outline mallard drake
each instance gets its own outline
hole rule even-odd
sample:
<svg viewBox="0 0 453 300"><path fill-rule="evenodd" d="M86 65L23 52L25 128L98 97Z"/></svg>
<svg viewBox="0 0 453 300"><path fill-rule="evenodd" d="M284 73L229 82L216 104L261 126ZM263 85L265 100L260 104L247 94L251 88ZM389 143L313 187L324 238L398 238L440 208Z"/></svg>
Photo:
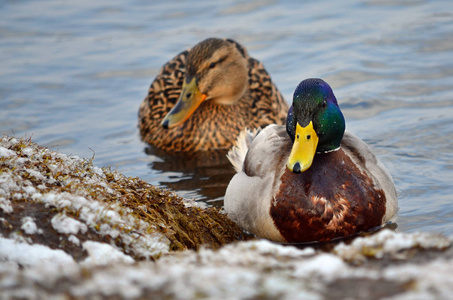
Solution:
<svg viewBox="0 0 453 300"><path fill-rule="evenodd" d="M244 47L230 39L209 38L196 45L191 49L181 53L164 65L160 72L151 85L147 96L141 104L139 112L139 126L142 139L153 146L171 152L189 152L231 148L241 131L248 128L262 127L273 123L284 124L288 106L261 63L248 55Z"/></svg>
<svg viewBox="0 0 453 300"><path fill-rule="evenodd" d="M375 228L392 220L397 213L397 195L391 176L373 153L370 147L358 137L345 130L345 120L330 86L321 79L308 79L301 82L294 92L293 101L288 113L286 126L270 125L255 135L250 133L241 133L236 146L227 155L237 172L229 183L224 200L224 207L229 217L244 229L260 237L280 242L295 243L330 240L335 238L344 237Z"/></svg>

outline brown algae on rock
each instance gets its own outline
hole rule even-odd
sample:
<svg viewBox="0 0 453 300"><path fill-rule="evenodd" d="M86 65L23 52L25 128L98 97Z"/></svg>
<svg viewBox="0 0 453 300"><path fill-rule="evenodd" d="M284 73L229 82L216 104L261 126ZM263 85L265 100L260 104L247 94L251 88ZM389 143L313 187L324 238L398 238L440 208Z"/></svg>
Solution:
<svg viewBox="0 0 453 300"><path fill-rule="evenodd" d="M154 258L170 251L189 249L198 249L202 244L215 249L226 243L246 238L241 230L223 214L214 208L204 209L186 204L183 199L168 191L156 188L137 178L128 178L118 172L94 166L91 160L62 154L37 145L29 139L18 139L4 135L0 142L0 233L7 237L12 236L25 241L47 245L52 248L63 248L76 259L80 259L84 256L80 243L89 240L113 244L136 259L145 259ZM58 215L65 216L66 223L76 226L74 221L81 222L87 228L84 232L74 229L64 232L63 226L58 226ZM21 228L23 219L28 217L39 228L39 232L29 234Z"/></svg>

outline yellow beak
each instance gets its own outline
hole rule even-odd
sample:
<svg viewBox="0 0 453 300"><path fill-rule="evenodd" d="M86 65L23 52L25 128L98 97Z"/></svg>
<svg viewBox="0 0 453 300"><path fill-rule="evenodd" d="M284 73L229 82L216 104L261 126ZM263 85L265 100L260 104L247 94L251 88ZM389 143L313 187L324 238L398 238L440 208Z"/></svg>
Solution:
<svg viewBox="0 0 453 300"><path fill-rule="evenodd" d="M287 168L294 173L298 173L306 171L312 164L316 150L319 139L313 127L312 121L305 127L300 126L298 122L296 125L296 130L294 143L287 163Z"/></svg>
<svg viewBox="0 0 453 300"><path fill-rule="evenodd" d="M164 118L160 124L166 129L174 127L182 123L187 120L205 99L206 99L207 95L200 92L196 82L195 78L186 77L183 82L182 91L177 103L171 110Z"/></svg>

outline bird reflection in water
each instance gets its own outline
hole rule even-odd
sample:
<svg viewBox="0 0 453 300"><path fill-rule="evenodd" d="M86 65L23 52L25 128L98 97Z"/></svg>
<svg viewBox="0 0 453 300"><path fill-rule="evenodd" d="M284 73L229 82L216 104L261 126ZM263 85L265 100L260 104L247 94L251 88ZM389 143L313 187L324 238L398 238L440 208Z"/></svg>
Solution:
<svg viewBox="0 0 453 300"><path fill-rule="evenodd" d="M181 196L188 198L194 198L198 201L202 201L211 206L221 208L227 185L235 173L234 169L226 157L227 150L203 151L192 153L169 153L162 150L156 149L151 146L147 146L144 150L147 155L158 157L149 164L150 169L156 170L168 175L164 176L165 180L158 182L161 186L175 191Z"/></svg>

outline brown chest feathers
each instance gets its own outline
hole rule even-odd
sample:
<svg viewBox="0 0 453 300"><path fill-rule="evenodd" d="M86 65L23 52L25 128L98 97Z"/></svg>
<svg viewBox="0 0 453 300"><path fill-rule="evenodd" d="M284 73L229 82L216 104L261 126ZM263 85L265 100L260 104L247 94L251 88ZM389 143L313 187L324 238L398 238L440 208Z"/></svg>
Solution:
<svg viewBox="0 0 453 300"><path fill-rule="evenodd" d="M327 241L339 237L344 237L359 232L368 230L381 225L386 208L386 201L384 191L375 188L371 178L359 170L342 149L337 151L324 154L317 154L310 169L300 174L294 174L286 169L281 178L282 183L269 210L274 223L284 238L289 242Z"/></svg>

